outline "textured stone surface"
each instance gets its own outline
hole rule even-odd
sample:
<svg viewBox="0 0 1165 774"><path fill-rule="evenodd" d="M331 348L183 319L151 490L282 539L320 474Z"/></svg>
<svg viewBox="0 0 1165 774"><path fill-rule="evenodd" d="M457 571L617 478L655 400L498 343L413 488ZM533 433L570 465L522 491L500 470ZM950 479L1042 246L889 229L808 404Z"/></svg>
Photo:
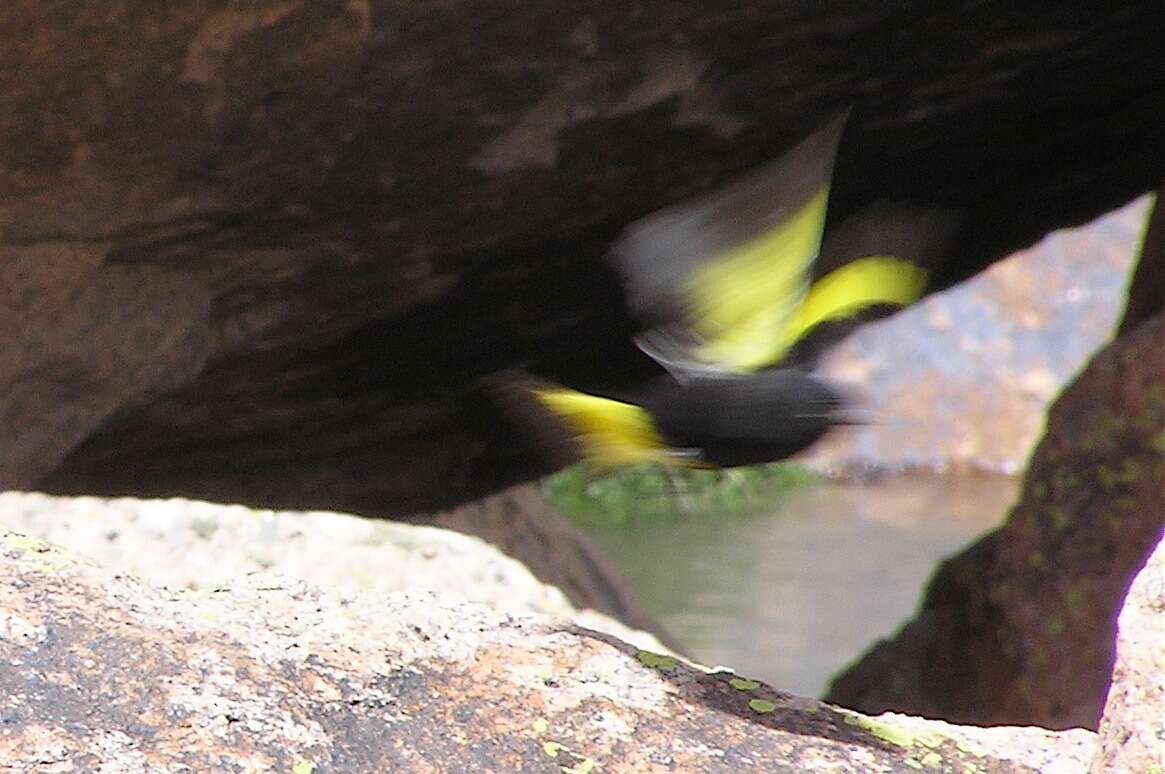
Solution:
<svg viewBox="0 0 1165 774"><path fill-rule="evenodd" d="M544 471L545 464L474 390L480 376L515 365L586 387L627 387L649 367L629 343L630 321L602 252L625 224L772 158L839 107L855 107L837 169L831 216L843 217L879 197L958 206L969 213L955 254L936 256L933 274L941 287L1058 227L1087 220L1157 186L1162 178L1160 110L1165 87L1155 56L1164 33L1157 0L1127 3L1100 15L1060 3L1028 7L956 3L829 6L749 2L736 7L529 3L488 10L474 3L414 4L375 0L266 0L242 5L215 0L170 4L93 0L84 4L6 3L0 10L0 342L0 486L95 494L181 495L270 506L398 515L454 506Z"/></svg>
<svg viewBox="0 0 1165 774"><path fill-rule="evenodd" d="M593 609L612 616L636 628L654 630L658 628L640 604L617 568L601 554L588 537L552 510L535 485L520 485L427 519L426 523L480 537L521 562L543 582L562 589L577 607Z"/></svg>
<svg viewBox="0 0 1165 774"><path fill-rule="evenodd" d="M1005 525L940 567L927 592L918 616L835 681L826 698L870 713L889 709L971 723L1024 723L1050 727L1097 726L1112 665L1115 617L1130 581L1160 538L1165 518L1165 314L1159 314L1102 350L1052 407L1046 433L1035 452L1018 502Z"/></svg>
<svg viewBox="0 0 1165 774"><path fill-rule="evenodd" d="M139 772L232 770L262 772L504 771L593 772L787 770L845 772L895 772L921 768L949 772L1072 772L1082 770L1095 751L1096 735L1086 731L1051 733L1037 729L970 729L899 717L869 718L789 695L727 673L710 674L683 662L626 645L615 638L546 617L512 617L485 606L421 592L360 593L341 599L299 581L263 574L207 591L162 590L34 538L0 529L0 760L14 770Z"/></svg>
<svg viewBox="0 0 1165 774"><path fill-rule="evenodd" d="M1100 727L1100 748L1090 770L1095 774L1121 771L1140 772L1165 771L1165 540L1150 556L1145 566L1135 578L1119 615L1115 665Z"/></svg>
<svg viewBox="0 0 1165 774"><path fill-rule="evenodd" d="M530 508L512 516L509 525L529 529L541 538L537 556L547 565L554 556L564 557L556 575L570 591L569 599L558 587L538 580L525 565L477 538L434 527L364 519L341 513L269 511L178 499L156 500L52 497L37 493L0 492L0 524L55 544L169 589L211 592L255 573L271 573L325 588L341 602L362 593L380 596L401 590L440 594L449 599L481 603L508 614L549 614L613 634L647 648L663 649L657 638L611 619L606 612L642 627L651 625L607 565L570 563L576 551L569 528L563 524L558 532L548 531L556 522L534 519ZM497 496L521 499L520 492ZM602 588L606 596L586 592Z"/></svg>

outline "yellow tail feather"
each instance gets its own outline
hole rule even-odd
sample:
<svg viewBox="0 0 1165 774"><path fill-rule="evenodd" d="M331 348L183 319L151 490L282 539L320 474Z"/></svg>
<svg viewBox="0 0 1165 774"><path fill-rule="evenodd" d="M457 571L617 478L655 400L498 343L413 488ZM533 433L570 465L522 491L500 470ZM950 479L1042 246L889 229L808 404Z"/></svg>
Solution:
<svg viewBox="0 0 1165 774"><path fill-rule="evenodd" d="M535 398L552 413L566 422L576 436L585 457L602 468L649 461L668 462L670 456L665 443L656 429L647 411L636 405L587 394L561 387L540 387L531 391Z"/></svg>

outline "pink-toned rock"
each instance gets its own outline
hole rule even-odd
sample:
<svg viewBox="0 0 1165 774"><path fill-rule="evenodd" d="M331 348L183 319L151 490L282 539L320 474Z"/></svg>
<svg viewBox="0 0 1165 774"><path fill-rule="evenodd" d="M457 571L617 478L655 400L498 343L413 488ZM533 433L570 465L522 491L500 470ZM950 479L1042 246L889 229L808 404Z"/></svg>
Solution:
<svg viewBox="0 0 1165 774"><path fill-rule="evenodd" d="M1165 540L1158 546L1132 584L1119 617L1115 664L1100 729L1100 748L1092 765L1091 774L1108 774L1112 772L1165 772Z"/></svg>
<svg viewBox="0 0 1165 774"><path fill-rule="evenodd" d="M611 772L783 770L845 772L890 772L929 768L942 771L1073 772L1085 766L1095 750L1096 735L1085 731L1051 733L1037 729L967 729L915 719L864 717L721 672L712 674L668 656L640 650L611 637L552 618L511 616L482 605L424 593L361 594L342 600L300 581L263 574L209 591L162 590L33 538L2 529L0 543L0 757L7 768L41 772L270 771L289 772L480 771Z"/></svg>

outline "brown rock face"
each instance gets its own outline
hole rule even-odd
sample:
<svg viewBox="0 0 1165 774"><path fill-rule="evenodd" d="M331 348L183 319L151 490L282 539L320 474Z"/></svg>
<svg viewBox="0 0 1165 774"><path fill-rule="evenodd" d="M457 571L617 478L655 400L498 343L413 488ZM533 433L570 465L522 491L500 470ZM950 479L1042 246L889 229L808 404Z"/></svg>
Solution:
<svg viewBox="0 0 1165 774"><path fill-rule="evenodd" d="M930 266L939 286L953 283L1056 227L1086 220L1158 185L1162 177L1160 106L1165 100L1158 50L1163 33L1159 3L1147 0L1092 14L1062 3L1020 7L955 3L810 8L802 3L745 3L732 11L600 1L584 13L571 3L526 3L486 14L475 4L420 5L383 0L153 3L95 0L82 4L6 3L0 14L0 486L67 492L184 495L268 505L398 515L456 505L544 471L545 462L499 422L474 387L481 375L517 364L584 387L616 387L639 378L645 365L627 342L632 325L601 253L625 223L774 157L835 109L853 104L831 205L839 218L881 197L955 206L968 211L958 250Z"/></svg>
<svg viewBox="0 0 1165 774"><path fill-rule="evenodd" d="M833 684L827 699L868 712L894 710L970 723L1097 727L1112 663L1115 617L1132 577L1161 537L1165 514L1165 317L1159 314L1101 351L1052 408L1047 432L1034 454L1021 498L1005 526L941 566L926 595L920 614L892 640L882 643Z"/></svg>

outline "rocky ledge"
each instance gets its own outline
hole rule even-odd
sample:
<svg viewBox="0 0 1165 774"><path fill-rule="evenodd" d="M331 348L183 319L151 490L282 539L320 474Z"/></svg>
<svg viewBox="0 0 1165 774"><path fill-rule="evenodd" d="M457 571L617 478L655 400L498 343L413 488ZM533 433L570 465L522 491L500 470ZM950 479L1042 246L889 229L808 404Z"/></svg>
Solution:
<svg viewBox="0 0 1165 774"><path fill-rule="evenodd" d="M490 584L489 572L468 583L463 567L484 565L468 556L472 547L514 584L533 583L481 541L428 528L393 525L391 530L411 530L423 560L402 558L404 540L366 541L368 554L348 563L369 573L432 560L459 580L438 591L424 581L395 590L373 583L358 587L332 580L324 587L264 570L229 579L206 573L158 585L30 535L0 529L0 760L17 771L289 771L297 774L364 771L732 771L736 770L1021 772L1146 771L1161 762L1162 670L1159 664L1160 614L1165 605L1165 549L1159 548L1135 583L1121 621L1117 669L1100 737L1092 731L962 727L898 715L870 717L785 693L723 669L712 671L577 622L561 597L533 594L542 614L471 601L469 591ZM306 538L357 529L346 517L255 516L244 509L204 505L222 519L296 519ZM47 531L76 501L48 500L36 522ZM0 517L9 521L34 496L9 494ZM142 529L140 520L126 520L124 530ZM307 554L298 566L312 568L317 563Z"/></svg>

